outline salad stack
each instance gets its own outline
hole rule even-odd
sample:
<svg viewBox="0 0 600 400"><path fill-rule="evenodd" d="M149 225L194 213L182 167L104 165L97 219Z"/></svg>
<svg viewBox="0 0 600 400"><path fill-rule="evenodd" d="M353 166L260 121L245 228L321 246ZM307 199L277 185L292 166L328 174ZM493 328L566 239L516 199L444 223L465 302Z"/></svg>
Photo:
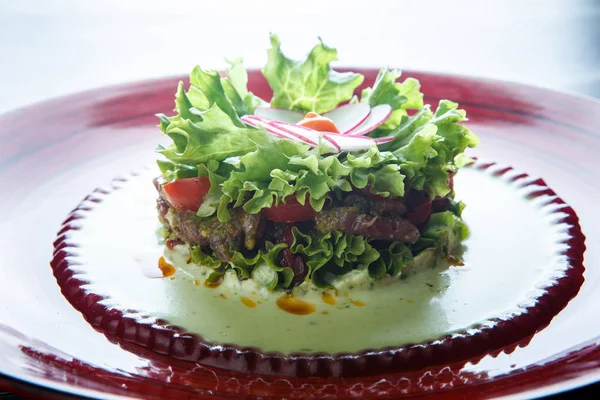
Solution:
<svg viewBox="0 0 600 400"><path fill-rule="evenodd" d="M224 75L197 67L191 72L189 88L180 81L175 100L176 115L170 117L160 114L160 128L173 142L167 147L158 147L161 175L154 181L159 193L157 207L169 249L178 244L188 246L193 262L211 270L209 281L218 282L228 270L233 269L240 280L251 279L271 290L289 290L304 283L327 288L353 270L365 270L373 281L388 277L400 277L406 268L435 266L443 258L459 259L461 242L469 232L460 215L465 205L454 200L453 179L458 169L470 161L463 151L478 144L478 138L463 124L465 113L453 101L441 100L435 110L424 104L419 82L411 78L400 80L399 70L381 69L372 87L356 92L365 78L359 73L334 71L330 64L337 59L337 51L319 42L303 60L292 60L282 53L279 39L272 34L267 64L262 71L273 92L272 99L262 99L247 90L248 76L240 60L233 61Z"/></svg>

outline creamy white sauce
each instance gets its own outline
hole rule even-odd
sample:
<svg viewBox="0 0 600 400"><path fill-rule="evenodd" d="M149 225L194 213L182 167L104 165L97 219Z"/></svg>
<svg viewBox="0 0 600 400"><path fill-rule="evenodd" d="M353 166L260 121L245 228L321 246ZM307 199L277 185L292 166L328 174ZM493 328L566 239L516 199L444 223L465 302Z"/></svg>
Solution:
<svg viewBox="0 0 600 400"><path fill-rule="evenodd" d="M432 340L453 332L463 331L496 317L507 317L532 304L552 279L562 275L565 257L558 254L562 247L555 243L567 227L554 225L550 206L540 207L541 200L529 201L523 196L532 189L517 189L505 180L480 170L465 169L456 177L456 193L469 205L463 214L473 235L466 241L465 266L429 269L400 280L378 284L373 288L364 272L357 271L342 281L336 293L330 291L337 304L328 304L322 300L322 291L308 288L297 295L316 306L315 313L301 316L284 312L275 304L279 294L274 295L250 280L240 282L231 270L217 289L201 285L207 274L206 269L186 262L185 247L170 252L157 242L155 234L157 219L154 203L156 195L151 182L154 171L142 173L111 194L82 220L82 230L72 232L72 239L80 244L78 273L91 283L86 288L107 297L103 303L110 307L140 311L132 316L149 320L162 318L215 343L234 343L241 346L254 346L267 351L295 352L300 351L351 352ZM175 266L177 271L170 279L150 279L146 276L162 255ZM251 299L257 307L250 308L242 302L242 298Z"/></svg>

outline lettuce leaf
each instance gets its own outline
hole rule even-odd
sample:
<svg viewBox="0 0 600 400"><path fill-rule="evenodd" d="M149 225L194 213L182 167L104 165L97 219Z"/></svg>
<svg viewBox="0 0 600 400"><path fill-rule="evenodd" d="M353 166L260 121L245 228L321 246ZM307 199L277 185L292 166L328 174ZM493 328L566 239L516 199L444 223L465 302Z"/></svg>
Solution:
<svg viewBox="0 0 600 400"><path fill-rule="evenodd" d="M368 151L354 155L356 154L348 153L346 161L342 164L351 168L350 179L353 186L362 189L370 185L370 190L373 194L377 194L386 197L391 195L396 196L403 196L405 192L404 175L400 170L397 157L389 152L380 152L377 146L373 146Z"/></svg>
<svg viewBox="0 0 600 400"><path fill-rule="evenodd" d="M231 62L224 78L215 70L204 70L197 66L190 72L190 89L186 92L183 82L179 82L175 99L176 116L168 117L163 114L158 114L160 121L159 127L174 143L166 148L159 145L157 151L174 164L185 165L196 168L198 164L213 160L219 161L232 156L244 154L256 148L256 142L263 142L268 135L264 132L249 128L240 120L240 116L253 113L255 108L264 102L247 90L248 77L240 58ZM163 164L158 163L165 178L178 178L178 174L165 172L183 169L167 165L162 159Z"/></svg>
<svg viewBox="0 0 600 400"><path fill-rule="evenodd" d="M449 174L455 172L470 160L463 154L467 147L474 147L479 143L479 139L465 126L461 124L466 118L466 111L458 109L458 104L447 100L441 100L434 114L426 106L411 117L403 118L403 122L395 129L387 134L394 136L396 140L380 147L389 151L397 157L401 172L406 176L405 185L412 189L428 191L430 198L443 197L449 194L451 190L448 184Z"/></svg>
<svg viewBox="0 0 600 400"><path fill-rule="evenodd" d="M443 255L450 255L462 241L468 237L469 233L467 226L462 219L450 211L446 211L432 214L424 231L422 237L426 239L434 239L436 250Z"/></svg>
<svg viewBox="0 0 600 400"><path fill-rule="evenodd" d="M214 281L223 276L228 269L233 269L240 280L252 278L265 287L270 290L285 289L290 287L294 274L290 267L280 267L276 262L279 252L288 245L284 244L279 244L275 245L266 241L266 248L257 252L253 255L247 256L239 252L234 252L229 263L223 262L212 254L205 253L200 246L192 246L190 251L192 263L212 269L213 271L207 280Z"/></svg>
<svg viewBox="0 0 600 400"><path fill-rule="evenodd" d="M305 203L307 197L314 210L320 211L328 198L334 190L351 191L353 186L360 188L369 187L371 192L386 197L392 195L400 196L404 194L404 176L401 171L396 158L392 153L379 151L375 145L367 151L348 154L345 159L337 155L322 155L320 147L309 149L308 145L286 140L272 139L266 144L257 146L256 150L240 157L233 157L225 160L233 169L227 177L219 183L221 192L215 191L213 196L208 196L201 208L217 209L217 215L220 221L228 221L230 207L242 207L246 212L254 214L265 208L280 204L288 196L294 195L301 204Z"/></svg>
<svg viewBox="0 0 600 400"><path fill-rule="evenodd" d="M354 91L363 81L364 77L360 74L348 72L340 73L331 69L330 63L338 59L336 50L325 45L322 41L312 49L304 60L297 61L289 59L282 53L280 41L276 35L270 35L271 47L268 52L268 61L262 72L274 92L270 106L304 112L310 112L323 113L336 108L339 104L352 98Z"/></svg>
<svg viewBox="0 0 600 400"><path fill-rule="evenodd" d="M194 166L212 160L221 161L229 157L245 154L256 149L257 143L264 142L270 137L265 132L256 129L236 126L230 116L221 109L215 102L207 111L200 111L193 107L189 109L190 119L180 118L171 121L163 132L173 140L173 144L168 147L159 146L157 151L172 162Z"/></svg>
<svg viewBox="0 0 600 400"><path fill-rule="evenodd" d="M241 57L229 62L230 66L226 72L228 78L222 78L221 83L226 94L240 117L244 115L252 115L256 107L266 105L266 102L247 90L248 79L248 75L243 65Z"/></svg>
<svg viewBox="0 0 600 400"><path fill-rule="evenodd" d="M373 87L364 89L361 94L361 101L366 103L373 107L383 104L389 104L392 108L392 113L386 122L378 128L376 132L370 133L370 135L375 137L386 136L388 132L398 127L402 121L402 119L408 115L407 110L418 110L423 108L423 95L420 91L420 85L419 81L413 78L409 78L401 82L396 82L401 75L401 71L397 69L391 70L383 69L379 72Z"/></svg>
<svg viewBox="0 0 600 400"><path fill-rule="evenodd" d="M293 241L290 248L293 253L301 255L308 269L308 278L318 287L329 287L334 278L345 274L354 269L367 269L369 276L374 280L381 279L384 275L398 276L407 263L413 258L410 249L404 244L396 242L383 249L377 249L372 245L370 240L362 236L335 231L322 233L316 231L309 234L303 233L295 227L292 229Z"/></svg>
<svg viewBox="0 0 600 400"><path fill-rule="evenodd" d="M183 164L174 163L170 161L162 160L157 160L158 167L163 175L167 181L172 181L180 179L189 178L198 176L198 168Z"/></svg>

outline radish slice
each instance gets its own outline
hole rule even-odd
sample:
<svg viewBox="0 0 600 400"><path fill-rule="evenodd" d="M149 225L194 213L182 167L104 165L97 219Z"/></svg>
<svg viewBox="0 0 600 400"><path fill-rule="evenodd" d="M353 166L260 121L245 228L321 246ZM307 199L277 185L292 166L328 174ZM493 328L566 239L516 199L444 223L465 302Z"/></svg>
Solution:
<svg viewBox="0 0 600 400"><path fill-rule="evenodd" d="M319 137L318 133L312 134L306 131L299 132L286 128L293 125L284 124L277 121L269 121L265 123L287 134L314 146L317 146Z"/></svg>
<svg viewBox="0 0 600 400"><path fill-rule="evenodd" d="M335 141L338 144L342 151L346 151L367 150L372 146L376 144L374 140L369 138L360 138L352 136L346 135L332 135L328 133L323 133L323 137L328 137Z"/></svg>
<svg viewBox="0 0 600 400"><path fill-rule="evenodd" d="M343 137L347 137L352 136L354 140L355 139L358 140L362 140L371 142L375 140L374 139L370 137L362 135L360 136L355 136L346 134L342 134L333 132L328 132L324 131L326 132L321 132L322 134L326 134L335 138L342 136Z"/></svg>
<svg viewBox="0 0 600 400"><path fill-rule="evenodd" d="M240 118L241 121L253 127L256 127L258 124L258 120L252 115L245 115Z"/></svg>
<svg viewBox="0 0 600 400"><path fill-rule="evenodd" d="M333 146L336 152L340 152L341 150L338 144L334 141L321 134L321 133L312 129L297 125L287 123L279 121L271 121L272 125L276 126L285 132L296 136L306 138L305 140L316 147L321 138L325 140L329 144ZM328 148L327 144L325 147ZM328 150L332 151L330 148Z"/></svg>
<svg viewBox="0 0 600 400"><path fill-rule="evenodd" d="M338 144L338 143L333 140L333 139L326 135L323 135L322 138L334 147L337 150L334 152L338 153L342 151L341 147Z"/></svg>
<svg viewBox="0 0 600 400"><path fill-rule="evenodd" d="M391 136L386 136L388 137L383 137L374 139L374 142L378 144L388 143L394 141L395 139L395 138Z"/></svg>
<svg viewBox="0 0 600 400"><path fill-rule="evenodd" d="M347 135L357 136L365 134L374 130L386 121L392 113L392 109L390 105L386 104L381 104L383 105L378 105L372 108L371 112L368 116L360 125L348 132L347 131Z"/></svg>
<svg viewBox="0 0 600 400"><path fill-rule="evenodd" d="M372 138L365 136L350 136L346 134L342 134L330 132L319 132L303 126L290 124L282 122L272 122L283 129L284 128L289 131L294 131L301 135L305 135L311 137L316 137L312 135L322 136L326 140L334 145L338 151L348 151L368 149L373 145L377 143Z"/></svg>
<svg viewBox="0 0 600 400"><path fill-rule="evenodd" d="M326 142L324 147L327 152L332 152L337 153L341 151L339 146L332 140L321 135L316 131L306 128L278 121L271 121L267 119L251 115L241 117L242 121L254 127L261 126L269 133L279 138L286 139L299 142L306 143L314 147L318 145L319 140L322 139ZM289 129L289 127L299 128L301 129Z"/></svg>
<svg viewBox="0 0 600 400"><path fill-rule="evenodd" d="M360 125L371 113L371 107L365 103L359 103L355 104L347 104L339 107L322 115L324 117L331 119L341 133L347 133Z"/></svg>
<svg viewBox="0 0 600 400"><path fill-rule="evenodd" d="M276 127L270 125L268 120L264 120L261 118L249 115L241 117L242 121L254 127L262 126L267 132L279 138L292 140L297 141L299 140L297 138L282 131Z"/></svg>
<svg viewBox="0 0 600 400"><path fill-rule="evenodd" d="M372 146L378 143L386 143L395 139L392 137L387 137L375 139L365 136L355 136L330 132L321 132L302 126L280 121L273 121L254 115L242 116L242 121L254 127L261 126L269 133L279 138L306 143L312 146L317 146L320 141L327 152L337 153L343 151L367 150Z"/></svg>
<svg viewBox="0 0 600 400"><path fill-rule="evenodd" d="M254 115L259 117L277 121L282 121L290 123L296 123L303 119L304 114L294 111L284 109L263 107L257 107L255 110Z"/></svg>

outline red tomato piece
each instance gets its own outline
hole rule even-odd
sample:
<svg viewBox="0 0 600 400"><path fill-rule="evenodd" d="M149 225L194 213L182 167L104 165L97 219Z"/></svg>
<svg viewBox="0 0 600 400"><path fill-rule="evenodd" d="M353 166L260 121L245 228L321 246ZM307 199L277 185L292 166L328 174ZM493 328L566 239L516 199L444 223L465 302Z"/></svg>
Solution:
<svg viewBox="0 0 600 400"><path fill-rule="evenodd" d="M274 222L296 222L308 220L313 218L319 213L313 209L308 200L308 195L304 205L301 205L297 200L295 196L290 196L285 199L285 204L281 203L277 206L264 209L268 219Z"/></svg>
<svg viewBox="0 0 600 400"><path fill-rule="evenodd" d="M205 196L210 188L210 182L208 177L195 177L191 178L186 178L164 184L162 189L167 201L175 208L181 210L187 210L196 211L203 202Z"/></svg>

